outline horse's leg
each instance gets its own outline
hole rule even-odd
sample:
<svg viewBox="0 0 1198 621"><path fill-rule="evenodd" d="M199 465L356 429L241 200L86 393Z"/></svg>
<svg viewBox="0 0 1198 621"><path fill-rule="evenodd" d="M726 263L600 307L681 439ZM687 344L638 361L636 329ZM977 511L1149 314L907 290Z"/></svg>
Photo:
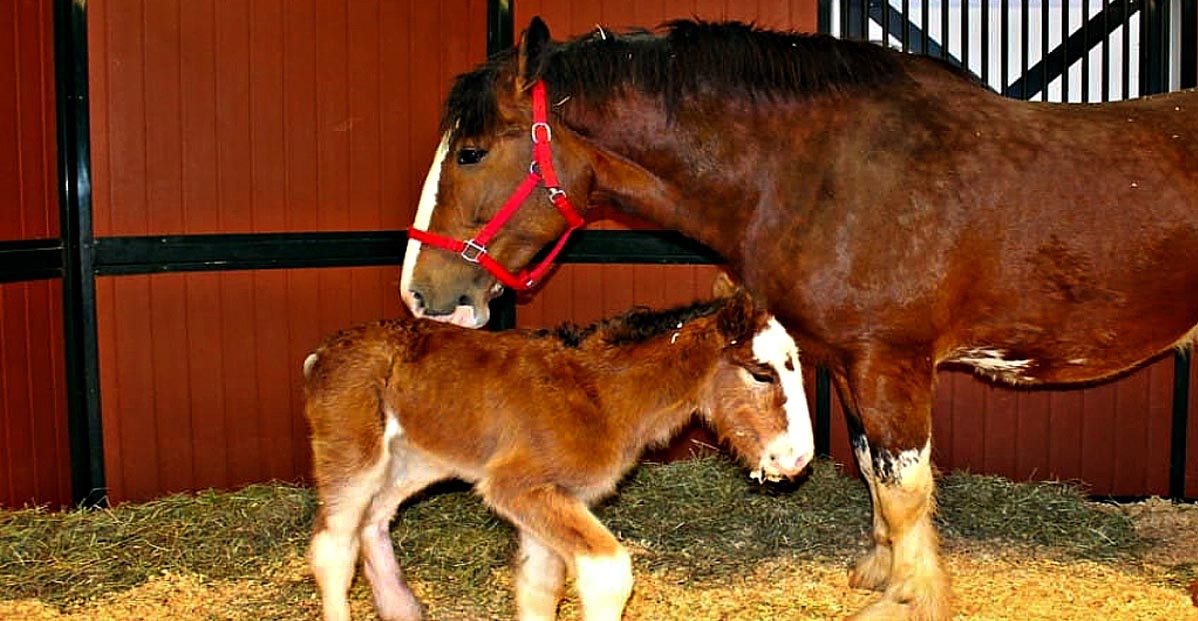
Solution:
<svg viewBox="0 0 1198 621"><path fill-rule="evenodd" d="M510 477L496 472L477 487L483 497L497 512L513 522L522 531L526 531L568 562L572 562L575 570L575 581L585 621L619 621L631 592L633 581L629 554L581 501L551 483L529 487L524 469L517 469Z"/></svg>
<svg viewBox="0 0 1198 621"><path fill-rule="evenodd" d="M863 433L854 441L864 475L869 483L873 502L875 548L853 571L853 581L864 586L885 587L882 598L853 616L855 621L907 619L911 621L944 621L951 617L948 580L941 566L938 554L939 540L932 522L934 485L930 460L932 386L934 375L930 362L888 358L882 354L866 358L852 368L847 378L851 411L858 412Z"/></svg>
<svg viewBox="0 0 1198 621"><path fill-rule="evenodd" d="M889 581L892 563L892 551L890 543L890 532L884 514L880 509L880 503L878 495L879 485L874 473L869 445L857 414L854 410L849 416L848 424L851 442L859 469L870 493L872 513L872 549L856 563L849 575L849 583L852 587L883 591Z"/></svg>
<svg viewBox="0 0 1198 621"><path fill-rule="evenodd" d="M403 501L433 483L447 477L447 473L410 452L400 449L393 452L388 484L374 497L360 529L364 570L371 586L377 613L381 621L415 621L422 618L421 607L405 580L395 555L389 527L396 510Z"/></svg>
<svg viewBox="0 0 1198 621"><path fill-rule="evenodd" d="M556 611L563 594L566 575L565 561L554 551L540 542L526 530L521 530L521 543L518 572L516 580L516 603L519 621L553 621L556 617Z"/></svg>
<svg viewBox="0 0 1198 621"><path fill-rule="evenodd" d="M369 472L359 473L333 490L324 485L318 490L321 502L315 521L309 549L309 561L321 594L324 621L350 621L348 597L360 546L358 531L367 509L378 488L378 470L372 468Z"/></svg>

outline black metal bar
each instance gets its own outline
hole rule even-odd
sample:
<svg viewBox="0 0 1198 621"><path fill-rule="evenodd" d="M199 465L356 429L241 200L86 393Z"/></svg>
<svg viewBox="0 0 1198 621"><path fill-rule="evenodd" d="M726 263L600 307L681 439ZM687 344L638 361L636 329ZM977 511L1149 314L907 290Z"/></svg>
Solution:
<svg viewBox="0 0 1198 621"><path fill-rule="evenodd" d="M1021 5L1020 35L1021 47L1020 76L1026 75L1028 68L1028 57L1030 52L1029 31L1029 0L1022 0ZM1025 82L1020 89L1020 99L1029 99L1030 95L1029 89Z"/></svg>
<svg viewBox="0 0 1198 621"><path fill-rule="evenodd" d="M1174 358L1174 389L1173 394L1169 477L1169 496L1173 499L1185 498L1185 483L1187 451L1190 386L1190 354L1192 346L1184 351L1176 352Z"/></svg>
<svg viewBox="0 0 1198 621"><path fill-rule="evenodd" d="M1050 17L1049 3L1046 1L1041 1L1041 26L1040 30L1041 46L1040 62L1043 63L1050 55L1049 41ZM1048 92L1049 86L1048 73L1042 71L1040 74L1040 101L1048 101L1049 97ZM1027 75L1029 69L1025 68L1022 78Z"/></svg>
<svg viewBox="0 0 1198 621"><path fill-rule="evenodd" d="M817 7L817 32L825 34L836 34L831 32L832 0L819 0Z"/></svg>
<svg viewBox="0 0 1198 621"><path fill-rule="evenodd" d="M1131 0L1121 0L1121 6L1123 10L1123 18L1119 20L1122 24L1122 74L1121 78L1122 84L1122 90L1121 99L1126 99L1130 97L1130 18L1132 14L1131 5Z"/></svg>
<svg viewBox="0 0 1198 621"><path fill-rule="evenodd" d="M929 0L921 0L920 9L921 7L921 24L922 32L919 39L920 43L920 48L919 52L922 54L930 54L929 48L930 36L930 11Z"/></svg>
<svg viewBox="0 0 1198 621"><path fill-rule="evenodd" d="M38 239L0 242L0 283L34 280L62 277L63 250L61 242L57 239Z"/></svg>
<svg viewBox="0 0 1198 621"><path fill-rule="evenodd" d="M943 59L949 60L950 38L950 24L948 6L947 2L941 1L940 6L941 38L940 44L942 49L938 56Z"/></svg>
<svg viewBox="0 0 1198 621"><path fill-rule="evenodd" d="M817 367L816 373L815 396L815 408L813 424L813 432L816 455L820 457L830 457L831 396L830 379L829 373L825 367Z"/></svg>
<svg viewBox="0 0 1198 621"><path fill-rule="evenodd" d="M1059 75L1061 77L1062 101L1066 102L1070 101L1069 90L1069 68L1072 62L1077 57L1070 53L1069 43L1071 39L1070 35L1069 12L1069 4L1068 0L1064 0L1061 4L1061 42L1060 49L1061 67L1061 71ZM1089 47L1088 42L1083 41L1083 51Z"/></svg>
<svg viewBox="0 0 1198 621"><path fill-rule="evenodd" d="M990 72L989 65L990 24L989 5L989 0L982 0L981 5L981 68L980 76L983 83L989 84L989 76Z"/></svg>
<svg viewBox="0 0 1198 621"><path fill-rule="evenodd" d="M385 265L398 265L402 260L406 237L403 231L380 232L180 235L136 237L106 237L95 240L95 272L100 275L121 275L171 272Z"/></svg>
<svg viewBox="0 0 1198 621"><path fill-rule="evenodd" d="M901 22L903 25L901 38L902 52L911 52L910 42L912 31L918 29L909 21L910 9L910 0L902 0Z"/></svg>
<svg viewBox="0 0 1198 621"><path fill-rule="evenodd" d="M514 46L514 13L513 0L487 0L487 55L491 55ZM489 307L491 319L488 323L488 329L498 331L514 328L516 324L516 295L510 290L491 301Z"/></svg>
<svg viewBox="0 0 1198 621"><path fill-rule="evenodd" d="M871 0L859 0L860 16L859 15L860 25L860 33L859 38L863 40L868 40L869 36L869 8Z"/></svg>
<svg viewBox="0 0 1198 621"><path fill-rule="evenodd" d="M1081 57L1081 101L1087 104L1091 100L1089 92L1090 78L1090 54L1093 44L1087 46ZM1081 29L1084 41L1091 42L1090 34L1091 20L1089 4L1089 0L1083 0L1082 7L1082 25Z"/></svg>
<svg viewBox="0 0 1198 621"><path fill-rule="evenodd" d="M1110 33L1112 32L1110 27L1109 12L1104 8L1102 12L1102 28L1104 33L1108 33L1102 38L1101 73L1102 94L1101 101L1105 102L1110 101L1111 88L1110 79Z"/></svg>
<svg viewBox="0 0 1198 621"><path fill-rule="evenodd" d="M350 232L189 235L99 238L95 243L95 272L105 276L173 272L399 265L407 239L404 231L379 231L375 232ZM558 259L560 263L653 264L714 264L724 262L714 251L673 231L600 231L576 232Z"/></svg>
<svg viewBox="0 0 1198 621"><path fill-rule="evenodd" d="M1180 88L1192 88L1198 85L1198 0L1181 0L1180 67Z"/></svg>
<svg viewBox="0 0 1198 621"><path fill-rule="evenodd" d="M1022 98L1020 94L1022 90L1021 86L1010 89L1014 91L1011 95L1008 90L1010 72L1009 69L1009 58L1010 50L1009 33L1010 25L1009 21L1010 7L1009 0L1003 0L1001 9L1000 20L1000 48L1003 52L1000 61L1000 85L999 92L1006 93L1013 97Z"/></svg>
<svg viewBox="0 0 1198 621"><path fill-rule="evenodd" d="M1005 89L1007 96L1016 97L1025 83L1049 83L1058 77L1062 77L1062 101L1068 101L1068 66L1083 56L1099 41L1103 40L1111 34L1115 28L1125 24L1129 21L1130 14L1124 13L1124 10L1139 11L1141 6L1137 3L1129 3L1130 9L1120 4L1112 3L1101 13L1093 16L1089 19L1090 28L1081 30L1068 37L1067 25L1061 27L1064 32L1062 44L1058 46L1059 53L1049 53L1036 64L1029 68L1026 74ZM1067 15L1062 6L1062 23L1066 25ZM1105 16L1110 11L1110 19L1105 21ZM1126 46L1123 54L1129 54Z"/></svg>
<svg viewBox="0 0 1198 621"><path fill-rule="evenodd" d="M882 28L882 41L884 47L891 47L889 42L891 23L891 13L889 3L890 0L879 0L880 23ZM871 9L871 14L874 12Z"/></svg>
<svg viewBox="0 0 1198 621"><path fill-rule="evenodd" d="M62 258L67 421L70 451L73 501L80 506L94 506L106 503L106 483L104 467L97 334L91 202L90 134L88 112L88 72L86 3L69 0L54 0L54 35L59 193Z"/></svg>
<svg viewBox="0 0 1198 621"><path fill-rule="evenodd" d="M961 45L960 62L962 67L969 69L970 49L970 21L969 10L970 2L966 1L961 3L961 20L960 24L961 30Z"/></svg>
<svg viewBox="0 0 1198 621"><path fill-rule="evenodd" d="M487 7L487 29L486 40L488 56L510 48L514 45L514 0L488 0Z"/></svg>

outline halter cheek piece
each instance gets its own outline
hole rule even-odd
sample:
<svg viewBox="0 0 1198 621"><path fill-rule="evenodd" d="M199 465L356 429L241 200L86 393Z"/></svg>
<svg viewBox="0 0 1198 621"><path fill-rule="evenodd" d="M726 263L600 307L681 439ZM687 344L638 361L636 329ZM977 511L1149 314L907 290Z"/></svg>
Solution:
<svg viewBox="0 0 1198 621"><path fill-rule="evenodd" d="M466 261L480 265L504 285L521 291L533 287L551 266L556 256L560 253L571 233L584 225L585 221L577 212L560 186L553 164L551 149L552 131L547 121L546 87L542 81L537 81L532 88L532 121L530 132L533 145L533 157L528 174L495 215L476 236L463 241L413 228L409 229L408 235L412 239L459 254ZM568 227L544 260L531 271L523 270L518 274L513 274L505 268L488 252L487 245L498 231L524 203L538 185L544 185L549 200L567 222Z"/></svg>

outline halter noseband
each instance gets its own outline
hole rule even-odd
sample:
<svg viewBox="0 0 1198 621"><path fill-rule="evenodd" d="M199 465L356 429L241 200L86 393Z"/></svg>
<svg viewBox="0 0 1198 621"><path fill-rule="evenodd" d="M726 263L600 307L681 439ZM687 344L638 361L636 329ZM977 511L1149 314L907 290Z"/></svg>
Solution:
<svg viewBox="0 0 1198 621"><path fill-rule="evenodd" d="M577 212L560 186L553 164L550 145L552 132L548 122L546 87L542 81L537 81L532 88L532 122L530 132L533 145L533 157L528 174L495 215L477 235L464 241L413 228L409 229L408 235L412 239L456 253L468 262L480 265L504 285L517 290L530 289L548 270L568 239L571 233L584 225L585 221ZM531 271L523 270L518 274L513 274L501 265L487 250L487 245L498 231L523 204L537 186L542 184L545 188L550 202L567 221L568 227L544 260Z"/></svg>

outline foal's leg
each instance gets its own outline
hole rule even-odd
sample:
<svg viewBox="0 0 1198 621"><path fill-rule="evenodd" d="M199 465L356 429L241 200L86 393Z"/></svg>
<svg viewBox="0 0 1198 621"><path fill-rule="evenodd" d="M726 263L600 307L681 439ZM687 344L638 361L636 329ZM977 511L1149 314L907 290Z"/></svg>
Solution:
<svg viewBox="0 0 1198 621"><path fill-rule="evenodd" d="M859 457L868 456L861 467L870 483L875 515L874 524L875 549L854 570L854 580L863 585L885 587L882 598L853 616L856 621L908 619L912 621L944 621L951 617L949 585L938 556L938 536L932 523L934 483L930 464L931 408L933 371L929 362L895 361L877 355L854 367L848 378L853 409L860 414L864 443L859 446ZM888 559L889 572L882 570Z"/></svg>
<svg viewBox="0 0 1198 621"><path fill-rule="evenodd" d="M556 617L556 611L563 594L566 572L565 561L554 551L540 542L526 530L520 530L521 544L518 562L518 574L516 580L516 604L519 621L553 621Z"/></svg>
<svg viewBox="0 0 1198 621"><path fill-rule="evenodd" d="M415 621L422 618L422 611L419 603L404 579L402 571L396 559L390 535L390 523L398 506L405 500L434 482L447 478L449 474L398 441L394 443L392 461L388 477L389 481L373 499L359 532L365 574L371 586L377 613L381 621Z"/></svg>
<svg viewBox="0 0 1198 621"><path fill-rule="evenodd" d="M315 521L313 534L309 548L309 561L321 594L324 621L350 621L350 610L347 595L352 582L359 550L358 530L367 509L378 488L381 466L357 474L347 481L333 483L325 482L317 488L321 503Z"/></svg>
<svg viewBox="0 0 1198 621"><path fill-rule="evenodd" d="M526 478L518 471L509 476L494 472L477 487L483 498L499 513L540 542L574 565L576 585L585 621L619 621L631 592L633 581L629 554L581 501L551 483L528 487Z"/></svg>

